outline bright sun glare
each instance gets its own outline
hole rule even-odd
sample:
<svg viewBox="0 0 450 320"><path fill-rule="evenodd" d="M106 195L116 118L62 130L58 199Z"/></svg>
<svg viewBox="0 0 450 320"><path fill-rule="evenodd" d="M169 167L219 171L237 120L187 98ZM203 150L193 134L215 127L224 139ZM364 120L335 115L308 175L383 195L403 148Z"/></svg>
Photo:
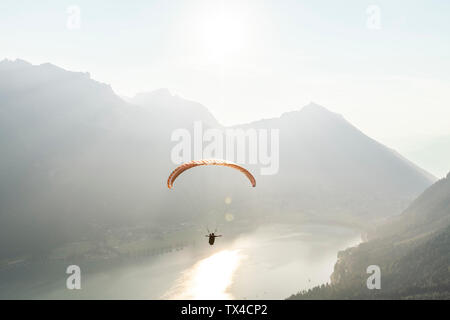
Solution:
<svg viewBox="0 0 450 320"><path fill-rule="evenodd" d="M202 40L204 47L205 53L211 61L219 63L223 63L225 59L239 52L243 45L243 38L244 26L242 20L238 15L228 13L222 10L217 14L209 17L205 19L201 29Z"/></svg>
<svg viewBox="0 0 450 320"><path fill-rule="evenodd" d="M166 296L169 299L230 299L234 298L226 291L232 283L234 273L238 267L242 258L238 250L223 250L204 259L195 264L191 269L187 270L177 282L174 288L172 288Z"/></svg>

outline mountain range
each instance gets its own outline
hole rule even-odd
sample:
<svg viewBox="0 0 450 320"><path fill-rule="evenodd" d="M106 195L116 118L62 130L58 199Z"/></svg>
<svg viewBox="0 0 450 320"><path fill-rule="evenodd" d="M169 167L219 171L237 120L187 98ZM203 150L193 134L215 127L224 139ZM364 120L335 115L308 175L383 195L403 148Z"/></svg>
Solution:
<svg viewBox="0 0 450 320"><path fill-rule="evenodd" d="M61 243L99 236L99 230L121 225L194 223L207 219L222 223L226 212L232 212L236 219L256 221L263 217L281 220L297 216L306 219L335 221L364 225L402 213L409 203L434 182L435 178L394 151L367 136L342 117L314 103L272 119L266 119L232 127L243 129L279 129L279 172L274 175L260 175L258 165L247 165L257 179L257 188L249 188L245 180L223 168L207 168L181 176L174 190L168 190L165 183L168 175L177 165L171 162L170 153L175 143L170 138L174 130L184 128L193 133L193 123L200 120L206 128L225 129L203 105L172 94L166 89L138 94L132 98L120 98L110 86L91 79L89 73L71 72L50 64L33 65L23 60L2 60L0 64L0 192L0 258L17 255L25 252L42 253ZM233 201L225 203L225 197Z"/></svg>

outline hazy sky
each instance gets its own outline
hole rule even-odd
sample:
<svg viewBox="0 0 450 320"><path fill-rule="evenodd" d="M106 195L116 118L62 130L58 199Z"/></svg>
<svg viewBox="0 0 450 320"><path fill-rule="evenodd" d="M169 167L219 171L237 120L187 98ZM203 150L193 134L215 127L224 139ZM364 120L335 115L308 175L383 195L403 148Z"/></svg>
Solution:
<svg viewBox="0 0 450 320"><path fill-rule="evenodd" d="M382 141L397 137L411 137L423 135L450 134L450 0L344 1L245 0L95 1L0 1L0 58L21 58L35 64L50 62L69 70L90 72L94 79L111 84L117 94L131 96L138 92L164 87L181 96L201 103L208 107L222 124L228 125L277 116L313 101L341 114L367 134ZM72 4L82 10L79 30L67 10Z"/></svg>

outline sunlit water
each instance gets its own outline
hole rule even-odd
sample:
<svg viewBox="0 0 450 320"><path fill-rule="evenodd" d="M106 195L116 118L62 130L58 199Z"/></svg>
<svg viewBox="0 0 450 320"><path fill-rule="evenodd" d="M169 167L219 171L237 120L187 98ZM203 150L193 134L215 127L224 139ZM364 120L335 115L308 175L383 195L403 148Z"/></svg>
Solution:
<svg viewBox="0 0 450 320"><path fill-rule="evenodd" d="M65 266L61 264L53 264L41 266L29 266L12 270L0 270L0 298L57 299L283 299L299 291L328 282L337 258L337 252L360 242L359 232L345 228L319 225L285 226L264 227L231 241L224 237L219 239L216 245L210 247L206 241L204 245L156 257L114 265L107 261L95 266L91 264L80 264L82 272L82 290L66 290Z"/></svg>
<svg viewBox="0 0 450 320"><path fill-rule="evenodd" d="M231 299L232 295L227 291L233 282L233 276L241 261L242 257L238 250L223 250L199 261L191 268L184 272L181 277L177 280L175 286L163 297L169 299Z"/></svg>

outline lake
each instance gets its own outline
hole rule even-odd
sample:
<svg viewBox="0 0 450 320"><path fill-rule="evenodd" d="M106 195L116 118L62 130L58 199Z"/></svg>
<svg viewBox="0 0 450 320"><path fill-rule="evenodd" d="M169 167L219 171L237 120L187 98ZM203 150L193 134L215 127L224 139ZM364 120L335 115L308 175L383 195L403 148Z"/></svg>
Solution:
<svg viewBox="0 0 450 320"><path fill-rule="evenodd" d="M231 240L225 236L216 240L216 245L209 246L206 237L203 244L158 256L129 261L113 262L109 261L87 262L81 263L81 290L67 290L66 285L66 272L67 265L61 262L21 266L0 271L0 299L33 299L283 299L299 291L328 282L337 258L337 252L361 242L360 232L349 228L326 225L307 224L299 226L279 225L263 226L250 233L241 235Z"/></svg>

